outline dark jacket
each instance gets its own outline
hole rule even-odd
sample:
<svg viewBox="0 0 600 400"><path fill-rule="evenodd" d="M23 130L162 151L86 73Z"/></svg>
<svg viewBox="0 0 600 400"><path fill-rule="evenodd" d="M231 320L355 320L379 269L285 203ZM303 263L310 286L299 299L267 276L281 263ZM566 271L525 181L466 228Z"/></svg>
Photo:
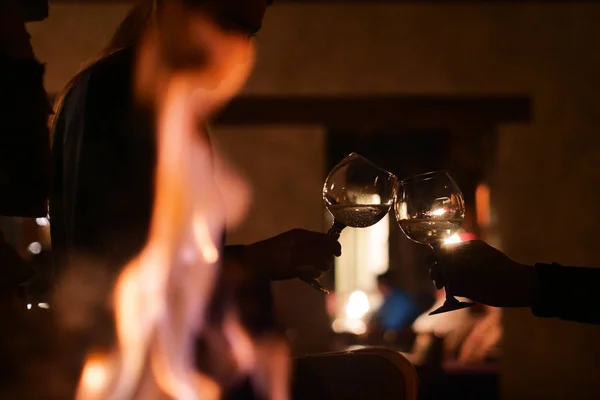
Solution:
<svg viewBox="0 0 600 400"><path fill-rule="evenodd" d="M134 106L132 84L133 51L128 49L120 51L97 63L84 72L66 96L56 122L52 141L53 187L51 196L50 211L53 251L60 266L66 264L70 255L76 254L92 258L96 261L118 269L141 250L147 237L153 203L153 178L156 158L155 139L151 115Z"/></svg>
<svg viewBox="0 0 600 400"><path fill-rule="evenodd" d="M597 288L600 281L600 268L567 267L556 264L537 264L535 267L538 273L540 290L537 302L532 309L535 315L539 317L553 317L565 320L596 324L600 324L600 294Z"/></svg>

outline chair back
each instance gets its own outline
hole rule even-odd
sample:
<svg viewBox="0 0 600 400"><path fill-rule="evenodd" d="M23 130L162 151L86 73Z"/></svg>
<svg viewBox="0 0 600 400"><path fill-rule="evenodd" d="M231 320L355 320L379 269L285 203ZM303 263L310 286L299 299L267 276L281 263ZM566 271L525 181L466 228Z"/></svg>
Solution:
<svg viewBox="0 0 600 400"><path fill-rule="evenodd" d="M369 347L343 352L327 353L307 356L295 360L295 367L293 385L293 399L298 400L310 399L343 400L373 399L382 400L416 400L417 396L418 382L416 371L408 359L398 352L383 348Z"/></svg>

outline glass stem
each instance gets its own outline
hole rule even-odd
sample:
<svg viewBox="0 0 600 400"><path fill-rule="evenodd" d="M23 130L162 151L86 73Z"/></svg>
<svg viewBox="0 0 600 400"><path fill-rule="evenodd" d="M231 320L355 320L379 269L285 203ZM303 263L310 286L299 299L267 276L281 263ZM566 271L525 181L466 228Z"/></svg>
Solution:
<svg viewBox="0 0 600 400"><path fill-rule="evenodd" d="M454 295L451 289L447 285L445 281L444 287L445 291L446 299L443 305L435 310L429 313L429 315L434 315L453 311L469 307L474 305L474 303L468 302L462 302L457 299ZM435 251L439 251L442 245L441 243L429 246ZM444 276L444 272L442 269L441 272ZM442 277L446 280L445 276Z"/></svg>
<svg viewBox="0 0 600 400"><path fill-rule="evenodd" d="M337 240L340 236L342 231L346 226L338 221L334 219L334 221L327 233L328 235L333 237Z"/></svg>
<svg viewBox="0 0 600 400"><path fill-rule="evenodd" d="M454 297L451 291L447 285L445 282L444 287L446 295L446 301L454 302L458 302ZM435 252L441 251L442 245L442 243L433 243L435 244L430 244L430 248ZM440 269L440 270L443 275L443 270ZM445 276L444 277L444 281L446 281Z"/></svg>

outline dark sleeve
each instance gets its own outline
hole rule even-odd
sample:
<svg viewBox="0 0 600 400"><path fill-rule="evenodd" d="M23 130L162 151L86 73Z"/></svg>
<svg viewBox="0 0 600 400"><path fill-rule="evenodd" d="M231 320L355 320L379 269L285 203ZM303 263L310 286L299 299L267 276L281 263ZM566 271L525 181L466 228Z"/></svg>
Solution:
<svg viewBox="0 0 600 400"><path fill-rule="evenodd" d="M136 136L130 130L133 117L130 90L120 90L119 85L129 87L126 81L116 83L116 79L106 74L90 77L84 82L79 83L65 103L67 118L63 146L63 200L65 212L65 231L69 252L93 257L101 261L120 264L139 251L147 235L151 205L153 165L151 140L134 140Z"/></svg>
<svg viewBox="0 0 600 400"><path fill-rule="evenodd" d="M532 308L534 314L539 317L553 317L571 321L595 324L600 324L600 297L598 293L598 282L600 282L600 269L579 267L569 267L556 264L536 264L535 268L539 278L539 294L537 303Z"/></svg>
<svg viewBox="0 0 600 400"><path fill-rule="evenodd" d="M94 101L89 98L94 95L90 87L90 77L86 76L81 78L66 97L56 129L61 131L55 133L55 140L62 139L60 143L54 143L54 155L59 154L56 147L60 145L62 153L60 157L63 178L62 193L62 209L64 213L64 230L67 252L93 254L99 252L101 232L107 231L110 220L105 213L107 208L100 205L106 203L106 196L110 189L110 176L115 173L111 170L115 164L109 161L111 157L110 147L114 145L114 136L102 136L102 120L98 120L94 108Z"/></svg>
<svg viewBox="0 0 600 400"><path fill-rule="evenodd" d="M224 261L221 273L224 287L229 286L236 287L236 291L234 295L240 308L240 315L242 322L251 334L257 335L266 332L272 332L278 328L278 323L275 316L274 301L270 280L263 277L257 276L244 265L243 253L245 245L230 245L224 247ZM242 268L242 271L235 271L236 268ZM239 282L240 277L245 277ZM232 281L226 282L227 279Z"/></svg>
<svg viewBox="0 0 600 400"><path fill-rule="evenodd" d="M71 127L71 131L65 143L65 154L71 155L65 158L69 161L65 167L65 175L70 176L66 199L72 205L66 209L72 210L69 236L75 249L82 251L94 253L99 252L111 227L111 220L117 216L112 216L111 198L118 184L116 179L118 175L119 161L115 156L115 149L120 147L119 136L107 129L113 116L106 112L103 119L96 100L95 86L88 82L85 88L79 88L85 92L80 98L80 104L73 119L75 125ZM101 108L106 110L106 106Z"/></svg>

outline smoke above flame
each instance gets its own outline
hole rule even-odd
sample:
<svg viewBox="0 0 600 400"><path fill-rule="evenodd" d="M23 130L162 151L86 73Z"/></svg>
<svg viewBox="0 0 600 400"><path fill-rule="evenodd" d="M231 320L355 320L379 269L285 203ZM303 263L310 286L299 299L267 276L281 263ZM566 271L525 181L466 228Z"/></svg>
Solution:
<svg viewBox="0 0 600 400"><path fill-rule="evenodd" d="M136 91L143 102L153 105L157 111L158 158L155 182L156 196L148 241L140 254L124 267L114 288L113 299L118 344L112 352L89 354L82 373L77 393L78 400L109 399L113 400L163 398L187 400L220 398L222 390L216 382L196 369L194 362L194 340L205 328L207 311L221 264L221 237L226 225L234 225L242 220L248 205L250 188L211 149L206 133L198 131L199 122L204 122L242 88L253 66L254 50L251 41L239 34L222 31L201 13L186 10L179 2L172 1L161 18L165 20L150 29L140 47L136 72ZM235 309L229 309L223 325L223 333L240 373L253 375L271 399L287 399L289 360L286 344L279 340L257 341L251 338L240 323ZM197 55L203 62L182 65L176 60L184 52L184 56ZM178 45L177 37L186 37L185 49L171 48ZM169 29L178 28L174 35Z"/></svg>

